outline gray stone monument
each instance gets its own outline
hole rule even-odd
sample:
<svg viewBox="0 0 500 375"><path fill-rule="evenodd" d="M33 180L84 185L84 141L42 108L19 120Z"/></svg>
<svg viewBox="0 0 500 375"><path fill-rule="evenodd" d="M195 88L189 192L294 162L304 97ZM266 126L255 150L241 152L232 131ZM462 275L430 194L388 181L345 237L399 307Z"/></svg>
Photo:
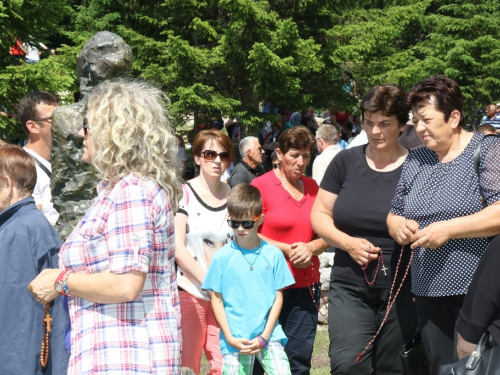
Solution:
<svg viewBox="0 0 500 375"><path fill-rule="evenodd" d="M80 84L81 99L76 103L59 107L54 111L52 126L53 138L51 162L52 166L51 187L54 207L61 214L55 227L62 239L66 239L91 204L96 195L96 187L99 181L96 171L92 166L81 161L83 139L78 136L78 132L82 129L84 117L87 111L87 102L92 89L101 82L113 78L127 76L131 71L133 59L132 50L119 35L106 31L102 31L94 35L84 46L78 57L77 64L77 74Z"/></svg>

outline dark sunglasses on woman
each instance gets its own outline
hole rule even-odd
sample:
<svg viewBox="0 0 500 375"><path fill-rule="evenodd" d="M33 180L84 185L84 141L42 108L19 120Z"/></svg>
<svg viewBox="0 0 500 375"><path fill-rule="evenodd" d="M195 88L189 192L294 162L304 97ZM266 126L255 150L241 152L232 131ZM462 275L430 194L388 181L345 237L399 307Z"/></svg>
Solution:
<svg viewBox="0 0 500 375"><path fill-rule="evenodd" d="M213 161L219 156L221 161L224 162L230 162L229 153L225 151L220 153L215 152L217 151L211 150L205 150L201 152L201 154L205 160L209 161Z"/></svg>
<svg viewBox="0 0 500 375"><path fill-rule="evenodd" d="M262 215L260 215L253 220L250 220L240 221L229 219L227 221L229 226L233 229L238 229L240 225L245 229L252 229L254 226L256 222L260 217Z"/></svg>

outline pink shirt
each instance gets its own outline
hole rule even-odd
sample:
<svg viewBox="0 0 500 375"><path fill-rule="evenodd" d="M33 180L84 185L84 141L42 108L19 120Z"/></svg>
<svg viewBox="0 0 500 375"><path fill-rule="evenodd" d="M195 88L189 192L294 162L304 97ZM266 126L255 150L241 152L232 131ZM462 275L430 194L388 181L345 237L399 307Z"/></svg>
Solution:
<svg viewBox="0 0 500 375"><path fill-rule="evenodd" d="M174 263L174 253L175 249L173 216L167 193L155 180L128 175L120 180L112 189L107 188L107 182L101 182L97 188L98 196L60 250L59 269L70 269L77 273L94 274L108 271L115 274L123 274L133 270L147 274L143 290L135 300L127 303L109 304L94 303L79 297L69 297L69 310L71 322L71 354L68 370L68 375L117 373L128 374L180 374L180 311Z"/></svg>

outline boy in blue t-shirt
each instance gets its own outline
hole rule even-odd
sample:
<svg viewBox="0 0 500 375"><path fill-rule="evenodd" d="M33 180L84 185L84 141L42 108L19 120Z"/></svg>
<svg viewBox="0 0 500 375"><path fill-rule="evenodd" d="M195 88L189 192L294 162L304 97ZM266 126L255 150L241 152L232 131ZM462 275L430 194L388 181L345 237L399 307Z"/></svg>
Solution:
<svg viewBox="0 0 500 375"><path fill-rule="evenodd" d="M282 253L279 249L258 237L257 230L264 220L262 213L262 200L259 190L249 184L240 184L235 186L228 196L227 205L229 216L228 223L234 231L234 239L215 253L201 288L212 291L211 303L214 314L221 329L220 344L223 357L223 374L251 374L256 357L268 375L278 374L283 375L290 374L290 369L284 346L287 340L282 328L277 322L283 303L282 289L295 282Z"/></svg>

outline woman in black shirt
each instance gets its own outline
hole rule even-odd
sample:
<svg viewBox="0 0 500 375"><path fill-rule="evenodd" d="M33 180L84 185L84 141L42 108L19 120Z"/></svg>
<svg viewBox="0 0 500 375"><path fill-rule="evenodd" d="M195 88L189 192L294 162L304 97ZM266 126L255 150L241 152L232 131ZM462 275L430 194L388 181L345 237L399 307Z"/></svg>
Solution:
<svg viewBox="0 0 500 375"><path fill-rule="evenodd" d="M461 311L457 322L456 329L458 336L457 350L460 358L471 354L476 347L479 340L484 333L488 331L491 337L490 342L496 345L500 344L500 274L498 271L500 268L500 236L496 236L490 243L480 262L470 285Z"/></svg>
<svg viewBox="0 0 500 375"><path fill-rule="evenodd" d="M356 363L358 355L376 333L386 314L390 290L401 250L400 246L389 235L386 224L386 218L391 208L391 200L401 173L402 165L408 151L397 143L408 119L408 111L405 103L406 95L401 87L392 85L374 87L362 100L361 107L364 129L368 136L369 143L340 152L333 160L327 170L311 213L312 227L325 241L336 248L335 264L332 270L329 293L329 321L331 374L402 374L402 369L399 354L403 344L411 339L416 329L416 314L410 293L409 280L405 282L384 327L373 345L366 349L364 356ZM405 256L401 262L394 292L401 283L401 277L409 261Z"/></svg>

